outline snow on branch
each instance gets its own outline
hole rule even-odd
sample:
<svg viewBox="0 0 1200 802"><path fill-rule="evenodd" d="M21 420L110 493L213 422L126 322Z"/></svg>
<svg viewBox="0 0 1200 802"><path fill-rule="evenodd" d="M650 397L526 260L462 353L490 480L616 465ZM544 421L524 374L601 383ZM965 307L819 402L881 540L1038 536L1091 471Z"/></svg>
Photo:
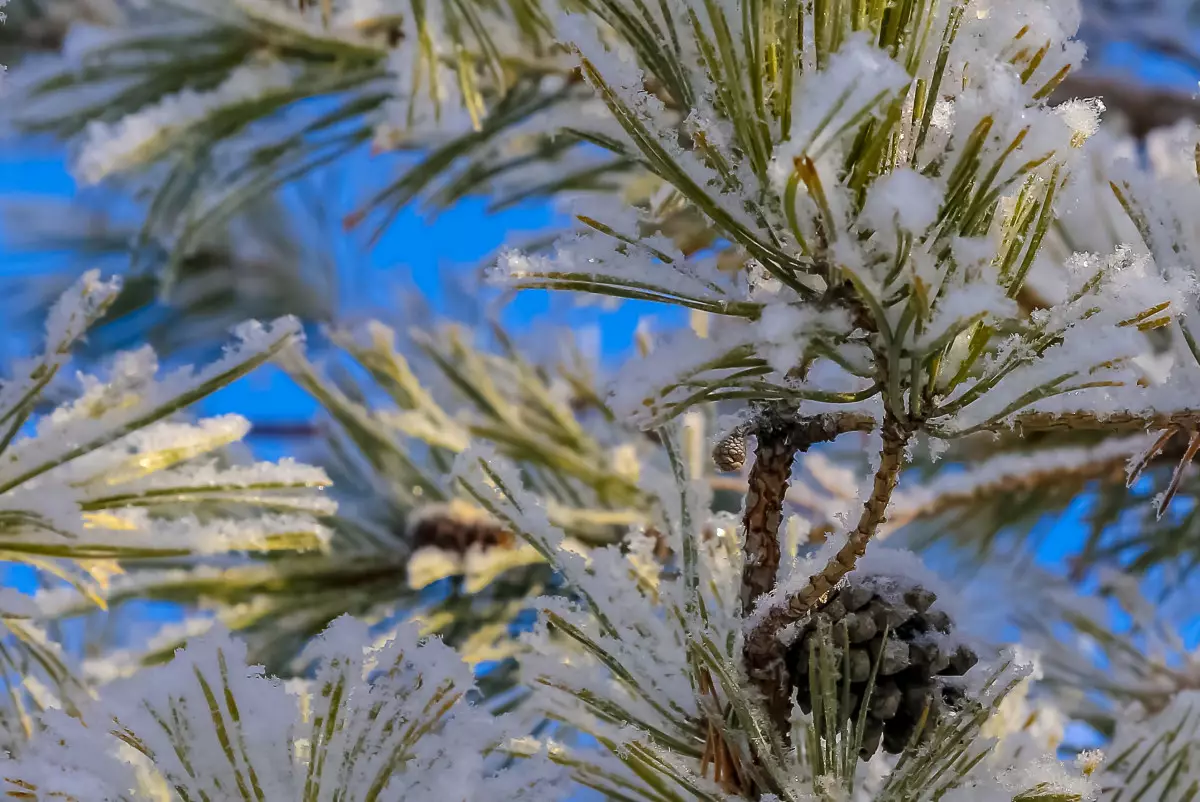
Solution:
<svg viewBox="0 0 1200 802"><path fill-rule="evenodd" d="M222 114L236 113L241 107L289 99L289 93L295 93L295 74L280 62L266 61L261 64L246 65L231 73L223 83L206 93L189 90L162 99L156 105L144 108L113 123L94 121L89 124L84 143L72 169L87 183L97 183L114 174L128 171L154 162L197 127L213 124L213 120Z"/></svg>
<svg viewBox="0 0 1200 802"><path fill-rule="evenodd" d="M622 378L620 393L653 426L699 402L743 398L854 404L878 398L909 428L952 416L972 424L1046 398L1119 380L1095 374L1131 356L1138 343L1119 323L1161 323L1146 311L1180 299L1180 288L1148 282L1122 259L1076 265L1079 289L1063 308L1028 322L1015 302L1034 265L1080 145L1095 129L1098 109L1083 103L1052 110L1045 100L1082 54L1070 37L1074 24L1020 3L1010 16L956 4L930 12L924 30L942 35L888 40L872 31L870 15L806 49L792 47L789 30L816 30L821 12L797 6L779 12L794 15L743 53L717 44L747 24L719 6L681 3L676 11L692 21L674 53L654 52L646 46L671 19L613 0L599 18L617 20L615 41L590 17L567 16L560 32L579 51L583 72L651 169L711 225L716 252L734 271L706 273L701 285L666 268L691 263L659 232L667 220L643 209L633 223L582 207L578 217L594 231L558 244L556 257L508 252L500 259L515 284L657 300L713 312L722 319L707 342L683 342L648 357L646 369ZM755 61L758 46L796 55L768 67ZM963 63L990 65L967 81L956 75ZM757 74L769 91L745 79ZM1036 57L1023 43L1038 40ZM927 87L941 87L935 103ZM984 237L996 225L999 238Z"/></svg>
<svg viewBox="0 0 1200 802"><path fill-rule="evenodd" d="M957 789L964 800L1002 787L1054 791L1078 801L1094 787L1086 778L1019 736L1025 723L1000 712L1006 697L1029 673L1010 656L968 675L963 685L969 711L932 726L927 747L907 747L900 762L880 761L873 780L866 780L855 758L863 735L839 713L840 686L820 659L810 662L811 686L813 716L796 711L791 721L795 750L784 750L746 690L738 660L738 576L735 550L719 518L693 521L695 527L711 527L711 536L693 532L698 588L704 597L697 616L687 612L688 575L641 564L636 536L624 556L614 549L595 551L586 558L559 547L551 555L585 601L576 607L560 599L540 601L539 626L524 640L529 651L520 660L528 680L540 689L530 700L533 710L591 735L602 746L601 752L550 741L550 759L570 767L577 782L601 792L639 799L658 798L656 789L667 788L685 799L819 799L822 790L864 781L872 799L922 799ZM482 451L461 464L463 475L500 515L524 522L528 538L544 547L557 542L520 488L520 477ZM912 555L879 555L861 576L874 578L883 596L899 598L896 581L915 582L926 590L910 596L925 609L941 586ZM977 729L986 721L990 731L1027 746L1018 760L1015 747L982 764L969 758L992 746ZM822 763L822 749L849 749L838 763ZM774 793L774 797L746 789L748 785ZM841 655L826 656L837 666Z"/></svg>
<svg viewBox="0 0 1200 802"><path fill-rule="evenodd" d="M298 322L283 319L270 326L248 323L236 330L236 341L219 360L198 372L186 367L158 379L158 364L149 349L118 356L106 377L80 376L80 393L44 416L31 417L42 391L67 358L72 344L111 301L118 287L89 272L52 310L47 327L46 357L21 369L0 391L7 401L2 414L7 433L0 445L0 539L6 559L26 562L40 569L55 568L91 600L101 603L112 561L244 551L319 548L329 535L317 518L333 513L334 504L318 494L330 482L322 470L289 462L240 466L212 456L249 432L249 423L236 415L190 423L177 420L184 408L261 365L300 336Z"/></svg>
<svg viewBox="0 0 1200 802"><path fill-rule="evenodd" d="M1101 255L1076 254L1063 265L1063 297L1031 312L1022 302L1028 281L1045 266L1045 245L1087 140L1096 132L1100 104L1081 102L1051 108L1047 100L1083 55L1073 36L1080 19L1033 2L922 7L919 30L873 10L845 18L802 4L773 8L778 24L763 25L722 5L682 2L660 10L609 0L601 13L566 17L559 32L579 53L581 72L625 131L626 141L684 205L709 225L711 247L738 280L721 284L720 307L664 269L681 261L659 234L667 219L639 208L637 224L590 226L610 239L603 253L563 240L553 263L538 255L504 255L520 287L533 263L537 286L652 299L714 313L714 323L704 336L683 334L620 376L616 405L654 427L698 404L715 401L786 402L805 410L844 407L882 421L883 444L858 519L825 565L785 594L778 586L748 627L745 658L752 672L776 660L778 631L809 614L854 567L872 539L883 531L910 441L922 432L949 439L1047 415L1103 421L1116 412L1106 433L1134 428L1122 411L1145 408L1138 427L1181 428L1196 393L1184 371L1153 377L1157 331L1175 328L1196 303L1195 275L1165 262L1165 248L1149 255L1125 246ZM746 524L746 561L768 557L774 541ZM750 587L744 607L770 585L775 561L767 559ZM672 47L653 47L676 14L689 21ZM786 481L790 454L780 458L775 484ZM1163 511L1181 477L1183 462L1159 506ZM1200 436L1192 436L1184 462L1200 450ZM778 521L778 508L754 519ZM782 506L784 493L772 493L771 506Z"/></svg>
<svg viewBox="0 0 1200 802"><path fill-rule="evenodd" d="M897 492L886 524L880 528L880 536L885 536L916 520L935 517L953 509L968 507L974 503L994 496L1061 483L1068 483L1116 475L1124 482L1128 464L1155 441L1151 435L1112 438L1094 447L1069 447L1046 449L1025 454L1001 455L971 466L961 472L947 473L924 485Z"/></svg>
<svg viewBox="0 0 1200 802"><path fill-rule="evenodd" d="M317 668L312 680L290 688L264 675L262 666L247 665L245 645L219 630L193 640L169 663L107 686L102 701L86 706L78 720L56 711L45 715L46 732L33 740L17 760L7 759L0 767L8 793L34 799L158 800L162 788L174 788L183 798L301 800L345 798L422 800L471 799L551 800L559 798L562 771L536 755L507 768L488 755L519 732L507 719L469 705L465 698L474 685L470 671L451 650L436 641L421 641L416 626L408 623L382 638L374 638L366 625L345 617L334 622L311 646L307 657Z"/></svg>
<svg viewBox="0 0 1200 802"><path fill-rule="evenodd" d="M1109 439L1095 446L1046 448L1026 453L1003 454L964 465L962 470L947 470L927 483L898 487L889 506L886 521L879 526L877 538L885 538L916 522L933 519L951 512L969 509L992 499L1055 486L1073 487L1092 480L1126 483L1131 466L1157 441L1154 435L1141 434ZM785 495L786 508L801 512L806 531L802 533L809 543L821 543L842 529L839 520L851 514L856 503L860 478L853 471L836 465L819 453L800 458L796 463L815 478L816 485L794 481ZM745 493L748 487L741 479L713 479L714 487Z"/></svg>

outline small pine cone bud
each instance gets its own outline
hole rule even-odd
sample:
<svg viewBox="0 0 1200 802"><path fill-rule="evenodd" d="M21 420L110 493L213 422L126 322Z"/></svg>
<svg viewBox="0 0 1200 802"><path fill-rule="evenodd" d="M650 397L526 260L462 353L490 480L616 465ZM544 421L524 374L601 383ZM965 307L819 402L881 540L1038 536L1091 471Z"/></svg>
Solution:
<svg viewBox="0 0 1200 802"><path fill-rule="evenodd" d="M836 621L843 619L847 616L847 609L842 600L838 598L834 598L826 603L821 609L822 614L828 616L831 620Z"/></svg>
<svg viewBox="0 0 1200 802"><path fill-rule="evenodd" d="M936 595L929 591L923 588L918 587L908 590L904 595L904 600L907 605L912 608L918 613L926 613L936 600Z"/></svg>
<svg viewBox="0 0 1200 802"><path fill-rule="evenodd" d="M883 676L890 676L898 673L910 667L909 644L899 640L888 639L882 646L881 653L878 658L879 662L879 674Z"/></svg>
<svg viewBox="0 0 1200 802"><path fill-rule="evenodd" d="M949 658L945 667L937 673L943 676L963 676L978 663L978 657L974 651L965 646L960 645Z"/></svg>
<svg viewBox="0 0 1200 802"><path fill-rule="evenodd" d="M833 590L822 604L802 626L786 661L791 671L791 684L800 707L806 713L813 710L812 689L831 679L837 683L838 720L857 721L862 714L864 723L860 757L866 761L881 747L890 753L900 753L913 741L919 722L926 718L922 739L933 731L937 718L964 702L965 694L952 678L964 675L979 661L975 652L948 639L954 624L947 612L936 608L937 596L930 591L903 579L875 576L858 579L852 576ZM815 669L825 673L820 683L811 678L810 653L819 654ZM848 673L850 709L842 709L843 674ZM874 685L868 696L868 687L873 677Z"/></svg>
<svg viewBox="0 0 1200 802"><path fill-rule="evenodd" d="M885 725L883 740L883 749L890 754L899 754L904 751L916 730L917 720L905 715L898 715Z"/></svg>
<svg viewBox="0 0 1200 802"><path fill-rule="evenodd" d="M865 723L859 754L861 759L868 760L875 754L879 747L884 734L884 726L882 722L868 719Z"/></svg>
<svg viewBox="0 0 1200 802"><path fill-rule="evenodd" d="M942 686L941 695L943 700L948 707L954 708L962 705L966 698L966 691L961 687L951 683L946 683Z"/></svg>
<svg viewBox="0 0 1200 802"><path fill-rule="evenodd" d="M725 436L715 446L712 452L712 458L718 469L724 472L735 472L741 470L747 460L747 443L744 433L739 429Z"/></svg>
<svg viewBox="0 0 1200 802"><path fill-rule="evenodd" d="M918 640L910 643L910 660L913 665L917 666L930 675L941 675L951 664L950 656L943 652L935 640Z"/></svg>
<svg viewBox="0 0 1200 802"><path fill-rule="evenodd" d="M873 588L867 585L853 584L849 584L837 594L845 606L845 609L852 611L857 611L868 605L875 596L875 592Z"/></svg>
<svg viewBox="0 0 1200 802"><path fill-rule="evenodd" d="M918 684L910 685L905 689L903 697L903 706L909 715L915 718L921 717L924 713L926 708L933 704L935 689L932 682L926 683L922 682Z"/></svg>
<svg viewBox="0 0 1200 802"><path fill-rule="evenodd" d="M906 606L898 606L876 599L866 609L874 618L878 631L882 633L885 628L891 632L901 636L905 635L902 627L913 619L913 611Z"/></svg>
<svg viewBox="0 0 1200 802"><path fill-rule="evenodd" d="M952 623L947 613L939 610L931 610L923 614L923 618L930 628L944 634L948 634L952 628Z"/></svg>

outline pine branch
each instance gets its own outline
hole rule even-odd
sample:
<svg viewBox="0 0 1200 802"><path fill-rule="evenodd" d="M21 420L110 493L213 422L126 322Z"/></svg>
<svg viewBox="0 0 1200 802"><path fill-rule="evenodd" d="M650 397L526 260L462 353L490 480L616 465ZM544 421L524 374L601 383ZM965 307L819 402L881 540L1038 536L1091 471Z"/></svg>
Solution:
<svg viewBox="0 0 1200 802"><path fill-rule="evenodd" d="M1092 479L1124 479L1124 466L1131 454L1125 453L1110 456L1068 468L1054 466L1042 471L998 475L991 481L931 495L925 499L911 503L899 502L879 530L879 536L886 536L914 522L938 517L956 509L961 509L975 505L997 496L1031 491L1052 484L1066 484L1077 485Z"/></svg>
<svg viewBox="0 0 1200 802"><path fill-rule="evenodd" d="M1009 424L997 424L995 429L1014 428L1025 436L1036 433L1060 431L1102 431L1109 434L1174 429L1193 431L1200 429L1200 410L1186 409L1170 411L1158 411L1114 410L1103 412L1083 410L1064 413L1028 412L1014 416Z"/></svg>
<svg viewBox="0 0 1200 802"><path fill-rule="evenodd" d="M752 609L756 600L775 586L780 559L780 549L778 533L795 454L805 452L813 445L834 440L841 434L854 431L869 431L876 424L872 416L859 413L833 413L806 417L782 416L776 411L768 411L754 424L753 431L757 440L754 463L750 471L743 520L745 540L741 596L742 609L747 612Z"/></svg>
<svg viewBox="0 0 1200 802"><path fill-rule="evenodd" d="M789 427L778 427L768 424L761 427L757 433L757 444L754 463L749 474L743 521L745 541L741 591L742 609L749 611L760 596L770 591L776 580L780 559L778 532L782 518L783 500L787 490L795 455L800 449L795 430Z"/></svg>
<svg viewBox="0 0 1200 802"><path fill-rule="evenodd" d="M939 518L955 511L971 508L973 512L988 505L1004 506L1003 499L1049 489L1072 494L1080 491L1086 483L1096 480L1106 486L1125 485L1128 460L1146 450L1147 439L1137 436L1104 442L1093 448L1063 447L1025 454L1003 455L984 460L960 473L954 473L895 494L886 520L879 527L875 538L885 538L913 524ZM792 487L784 502L816 516L807 534L807 543L821 544L836 527L830 507L841 495L819 496L803 496ZM746 493L746 485L736 480L715 480L712 486L728 491ZM1012 520L1006 515L997 525L1002 526Z"/></svg>
<svg viewBox="0 0 1200 802"><path fill-rule="evenodd" d="M769 709L776 720L786 720L788 687L787 672L779 656L778 636L785 627L807 615L819 600L853 569L869 543L886 519L886 512L899 478L905 452L911 433L889 414L882 425L883 446L872 493L865 503L858 523L845 544L821 571L809 578L804 587L790 596L785 603L766 612L746 638L744 652L747 670L767 697Z"/></svg>
<svg viewBox="0 0 1200 802"><path fill-rule="evenodd" d="M282 355L281 365L323 408L327 421L256 426L251 434L303 438L315 436L332 451L326 458L336 492L351 512L328 521L338 530L330 550L287 559L226 567L216 577L202 564L186 560L168 577L140 573L114 585L113 604L136 598L159 598L217 608L226 624L248 638L254 657L277 671L291 671L290 660L312 632L338 616L384 606L420 614L435 632L456 647L495 617L510 623L518 609L505 613L504 603L546 594L549 570L540 559L535 567L493 520L480 525L478 506L464 501L445 480L456 455L473 442L492 443L498 452L519 462L552 523L589 548L620 541L628 528L653 524L654 501L637 483L644 436L600 407L579 408L561 391L562 369L532 363L503 330L496 328L497 351L479 350L457 329L411 330L401 339L385 325L373 321L353 330L333 330L328 336L340 349L327 376L296 350ZM452 576L456 589L450 598L429 607L417 590ZM586 371L569 382L576 396L604 404ZM254 601L255 616L238 615L236 609ZM56 611L56 618L78 615L78 605Z"/></svg>
<svg viewBox="0 0 1200 802"><path fill-rule="evenodd" d="M522 733L519 722L467 702L475 677L456 653L435 639L424 640L416 623L407 621L380 639L366 624L346 617L332 624L311 644L305 660L314 670L313 681L291 693L248 662L246 647L221 628L193 640L168 663L106 687L104 702L85 705L76 717L47 718L47 732L16 760L5 760L4 795L29 799L166 799L318 800L433 799L422 787L443 790L453 786L462 799L504 799L552 802L560 798L564 774L535 752L515 766L504 766L484 760L498 745ZM135 776L126 749L138 754L140 772Z"/></svg>

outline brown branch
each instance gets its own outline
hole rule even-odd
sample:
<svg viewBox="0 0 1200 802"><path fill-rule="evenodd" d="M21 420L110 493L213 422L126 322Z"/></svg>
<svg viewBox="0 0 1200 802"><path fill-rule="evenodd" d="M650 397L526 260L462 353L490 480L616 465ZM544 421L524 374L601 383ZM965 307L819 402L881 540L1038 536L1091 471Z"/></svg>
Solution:
<svg viewBox="0 0 1200 802"><path fill-rule="evenodd" d="M1189 431L1200 430L1200 410L1182 410L1171 412L1139 412L1124 410L1101 415L1084 411L1059 414L1040 412L1021 413L1012 419L1011 427L1006 423L998 423L988 430L1002 431L1007 428L1015 429L1023 435L1046 432L1063 431L1103 431L1109 433L1132 432L1145 432L1169 429L1177 429Z"/></svg>
<svg viewBox="0 0 1200 802"><path fill-rule="evenodd" d="M886 522L880 525L875 537L883 538L912 523L937 517L956 510L984 503L998 495L1025 493L1051 486L1077 487L1096 479L1108 485L1125 485L1128 461L1140 451L1131 444L1127 450L1097 452L1075 465L1052 464L1032 467L1017 472L999 473L977 484L959 482L951 488L940 489L935 485L917 486L901 497L894 497ZM818 516L807 534L806 543L822 544L835 529L834 521L818 500L799 495L795 486L789 486L784 500L785 505ZM1147 456L1158 462L1179 462L1188 438L1177 438L1178 430L1167 430L1171 437L1167 448ZM741 477L709 477L709 484L713 489L747 495L749 486ZM980 467L987 468L991 460L984 460ZM1002 459L1007 455L1003 453L995 458Z"/></svg>
<svg viewBox="0 0 1200 802"><path fill-rule="evenodd" d="M755 601L775 586L780 561L779 530L794 458L815 444L834 440L841 434L853 431L869 431L876 424L872 416L860 413L833 413L801 418L772 411L763 414L751 428L757 439L754 462L749 473L743 521L745 540L741 596L742 610L747 613L752 609Z"/></svg>
<svg viewBox="0 0 1200 802"><path fill-rule="evenodd" d="M865 503L857 525L842 548L819 573L812 576L801 590L791 596L786 603L770 611L746 638L743 654L748 674L766 698L768 711L777 724L786 723L790 700L789 677L778 642L778 634L788 625L804 617L833 586L854 568L872 538L886 519L886 512L900 475L905 449L912 433L888 414L882 427L883 443L880 464L875 475L873 491Z"/></svg>
<svg viewBox="0 0 1200 802"><path fill-rule="evenodd" d="M741 591L741 603L743 611L752 610L755 599L773 589L777 577L780 560L778 533L782 518L784 497L787 491L794 459L801 447L792 427L771 425L759 427L753 465L749 473L743 520L745 537Z"/></svg>
<svg viewBox="0 0 1200 802"><path fill-rule="evenodd" d="M1126 481L1126 464L1135 451L1125 454L1115 454L1071 467L1058 466L1021 473L999 475L992 481L955 491L938 492L925 499L906 503L903 499L895 499L886 521L880 525L875 537L882 539L913 523L938 517L953 511L985 503L999 495L1027 493L1050 486L1079 488L1090 481L1098 480L1108 485L1124 485ZM834 530L832 522L824 521L810 528L806 541L811 544L823 543Z"/></svg>

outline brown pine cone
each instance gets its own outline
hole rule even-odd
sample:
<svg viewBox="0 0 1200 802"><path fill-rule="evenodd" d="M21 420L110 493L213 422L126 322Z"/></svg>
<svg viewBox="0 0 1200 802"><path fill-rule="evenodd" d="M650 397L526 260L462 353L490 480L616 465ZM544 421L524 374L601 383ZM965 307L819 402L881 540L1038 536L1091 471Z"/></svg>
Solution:
<svg viewBox="0 0 1200 802"><path fill-rule="evenodd" d="M802 712L812 712L810 662L819 644L825 642L833 659L826 667L836 678L840 700L842 671L849 665L850 708L838 710L842 719L857 723L864 701L867 706L860 756L866 761L882 746L887 753L900 754L912 741L927 707L930 716L921 730L920 741L929 736L938 717L961 702L962 692L949 678L962 676L979 661L974 651L952 639L953 623L945 612L935 608L936 594L896 577L872 576L860 578L851 577L832 592L827 600L802 627L787 657L792 681ZM870 697L864 700L873 669L876 677Z"/></svg>
<svg viewBox="0 0 1200 802"><path fill-rule="evenodd" d="M736 472L744 466L747 458L747 443L744 433L739 430L735 430L720 440L715 446L712 453L712 457L718 469L724 472Z"/></svg>

